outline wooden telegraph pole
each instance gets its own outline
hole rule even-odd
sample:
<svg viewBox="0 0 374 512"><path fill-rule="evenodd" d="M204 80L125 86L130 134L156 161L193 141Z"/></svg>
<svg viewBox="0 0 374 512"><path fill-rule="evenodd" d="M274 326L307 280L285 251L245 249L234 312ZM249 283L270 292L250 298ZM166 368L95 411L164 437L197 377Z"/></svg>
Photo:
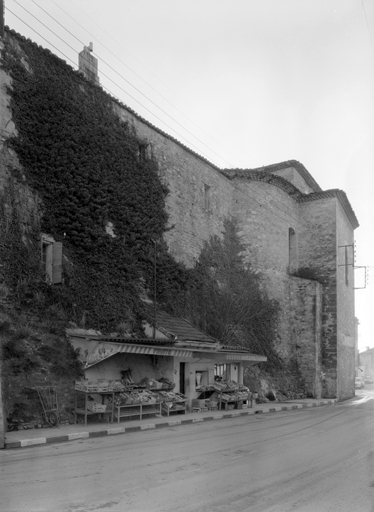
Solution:
<svg viewBox="0 0 374 512"><path fill-rule="evenodd" d="M0 38L3 38L4 36L4 12L5 4L4 0L0 0Z"/></svg>

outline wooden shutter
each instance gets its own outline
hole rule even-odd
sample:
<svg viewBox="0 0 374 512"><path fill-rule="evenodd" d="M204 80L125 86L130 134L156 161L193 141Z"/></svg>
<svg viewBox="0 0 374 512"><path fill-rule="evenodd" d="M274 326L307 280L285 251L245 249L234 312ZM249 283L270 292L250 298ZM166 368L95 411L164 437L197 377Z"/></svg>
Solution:
<svg viewBox="0 0 374 512"><path fill-rule="evenodd" d="M53 252L52 275L52 284L62 283L62 242L54 242L53 245Z"/></svg>

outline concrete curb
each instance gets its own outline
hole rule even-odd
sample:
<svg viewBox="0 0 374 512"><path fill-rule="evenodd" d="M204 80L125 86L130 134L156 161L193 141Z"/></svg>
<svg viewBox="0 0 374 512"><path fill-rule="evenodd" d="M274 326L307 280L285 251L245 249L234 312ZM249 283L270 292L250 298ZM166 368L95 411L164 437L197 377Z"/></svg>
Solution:
<svg viewBox="0 0 374 512"><path fill-rule="evenodd" d="M123 434L148 430L180 426L196 423L218 420L229 418L234 418L269 413L288 411L299 409L310 408L325 405L330 405L336 403L337 399L327 399L311 403L300 403L289 405L282 405L271 407L265 407L261 409L252 409L220 414L212 416L204 416L180 420L172 420L159 423L148 423L135 426L124 427L124 426L111 428L102 430L65 434L58 436L54 436L25 439L17 441L5 441L5 449L23 448L65 442L74 441L80 439L86 439Z"/></svg>

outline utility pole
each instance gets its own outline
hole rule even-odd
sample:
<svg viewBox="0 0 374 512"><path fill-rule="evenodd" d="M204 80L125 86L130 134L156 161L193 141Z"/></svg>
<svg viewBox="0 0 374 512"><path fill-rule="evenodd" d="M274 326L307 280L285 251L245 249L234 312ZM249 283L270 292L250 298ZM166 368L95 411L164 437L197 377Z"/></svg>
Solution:
<svg viewBox="0 0 374 512"><path fill-rule="evenodd" d="M3 38L4 36L4 21L5 17L4 12L5 4L4 0L0 0L0 38Z"/></svg>
<svg viewBox="0 0 374 512"><path fill-rule="evenodd" d="M154 322L153 329L153 339L155 339L156 335L156 311L157 285L157 276L156 255L156 248L157 248L155 240L151 239L154 244L154 296L153 300L154 304L154 313L153 324Z"/></svg>

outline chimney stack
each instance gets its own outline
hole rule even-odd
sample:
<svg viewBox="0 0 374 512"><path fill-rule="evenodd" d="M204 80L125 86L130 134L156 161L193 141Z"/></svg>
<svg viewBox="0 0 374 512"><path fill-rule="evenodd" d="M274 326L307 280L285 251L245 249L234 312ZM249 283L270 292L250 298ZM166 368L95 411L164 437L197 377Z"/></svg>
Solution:
<svg viewBox="0 0 374 512"><path fill-rule="evenodd" d="M99 84L98 67L98 60L92 55L93 49L93 44L94 43L90 42L88 47L84 46L84 50L79 53L79 71L82 72L85 77L94 83Z"/></svg>

